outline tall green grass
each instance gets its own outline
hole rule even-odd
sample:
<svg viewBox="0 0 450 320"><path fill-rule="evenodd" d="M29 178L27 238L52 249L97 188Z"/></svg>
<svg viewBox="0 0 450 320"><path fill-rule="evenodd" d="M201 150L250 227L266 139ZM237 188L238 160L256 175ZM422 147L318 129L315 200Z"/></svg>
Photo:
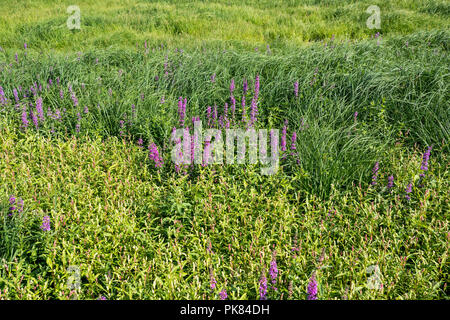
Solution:
<svg viewBox="0 0 450 320"><path fill-rule="evenodd" d="M29 0L18 2L2 1L2 13L0 13L0 45L7 48L21 48L24 42L44 51L53 49L74 51L89 48L116 46L128 48L147 41L151 47L163 43L171 47L195 48L205 46L228 47L252 49L257 46L263 51L267 44L274 48L325 40L334 34L337 39L362 39L371 37L378 30L385 36L405 35L419 30L448 29L448 18L449 4L443 0L425 1L415 0L393 1L386 0L342 1L304 1L282 0L260 1L253 0L243 1L192 1L186 0L152 1L133 0L127 1L102 1L82 0L73 2L63 1ZM68 5L78 5L81 11L81 30L69 31L65 23L70 15L66 12ZM365 10L372 5L380 6L381 13L381 30L367 29L366 22L370 15Z"/></svg>

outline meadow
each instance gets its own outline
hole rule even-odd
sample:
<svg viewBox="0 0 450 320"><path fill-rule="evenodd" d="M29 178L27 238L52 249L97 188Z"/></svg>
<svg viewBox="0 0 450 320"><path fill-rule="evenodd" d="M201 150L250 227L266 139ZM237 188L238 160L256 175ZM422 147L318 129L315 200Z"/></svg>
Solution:
<svg viewBox="0 0 450 320"><path fill-rule="evenodd" d="M73 3L31 0L18 3L4 1L0 18L0 299L449 299L449 133L450 127L449 88L449 4L445 1L336 1L332 0L278 1L137 1L80 1L81 30L67 30L67 6ZM170 154L174 144L171 134L174 128L191 128L197 118L208 128L278 129L280 133L280 166L275 175L261 175L261 164L174 164ZM381 30L367 29L367 6L378 5L382 12ZM73 286L74 267L79 273L79 286Z"/></svg>

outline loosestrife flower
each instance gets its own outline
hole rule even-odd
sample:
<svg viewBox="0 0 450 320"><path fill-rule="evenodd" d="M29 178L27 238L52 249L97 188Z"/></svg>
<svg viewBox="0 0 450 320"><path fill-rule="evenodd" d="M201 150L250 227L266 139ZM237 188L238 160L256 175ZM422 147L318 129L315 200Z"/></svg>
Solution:
<svg viewBox="0 0 450 320"><path fill-rule="evenodd" d="M405 191L406 193L405 198L409 201L411 199L409 195L410 192L411 194L412 190L412 183L409 183Z"/></svg>
<svg viewBox="0 0 450 320"><path fill-rule="evenodd" d="M421 167L420 169L425 172L426 171L428 171L428 163L432 147L430 147L432 146L428 147L426 151L423 155L422 164L421 162ZM420 176L423 177L426 175L423 173L421 173Z"/></svg>
<svg viewBox="0 0 450 320"><path fill-rule="evenodd" d="M287 121L286 119L285 124L282 130L281 145L281 151L286 151L286 147L287 131Z"/></svg>
<svg viewBox="0 0 450 320"><path fill-rule="evenodd" d="M35 124L36 129L38 129L38 119L36 115L31 111L30 110L30 115L32 119L34 126Z"/></svg>
<svg viewBox="0 0 450 320"><path fill-rule="evenodd" d="M178 106L179 120L180 126L184 126L186 110L187 99L185 97L184 101L182 97L179 97Z"/></svg>
<svg viewBox="0 0 450 320"><path fill-rule="evenodd" d="M235 117L236 101L236 100L233 95L230 99L231 99L231 104L232 116L233 120Z"/></svg>
<svg viewBox="0 0 450 320"><path fill-rule="evenodd" d="M253 126L256 121L257 121L257 117L258 111L257 102L255 98L253 98L251 104L251 121L250 126Z"/></svg>
<svg viewBox="0 0 450 320"><path fill-rule="evenodd" d="M387 187L390 192L394 184L394 179L393 175L392 175L388 177L388 183Z"/></svg>
<svg viewBox="0 0 450 320"><path fill-rule="evenodd" d="M241 104L242 108L242 121L245 122L246 116L246 100L244 95L242 98Z"/></svg>
<svg viewBox="0 0 450 320"><path fill-rule="evenodd" d="M36 111L38 116L41 121L44 121L44 114L42 104L42 98L38 98L36 102Z"/></svg>
<svg viewBox="0 0 450 320"><path fill-rule="evenodd" d="M42 224L40 228L44 231L50 231L51 228L50 223L50 217L48 216L44 216L42 222Z"/></svg>
<svg viewBox="0 0 450 320"><path fill-rule="evenodd" d="M216 287L217 282L215 278L214 277L212 270L210 272L210 284L211 290L214 290Z"/></svg>
<svg viewBox="0 0 450 320"><path fill-rule="evenodd" d="M307 288L308 300L317 300L317 294L318 290L317 289L317 280L316 282L315 272L310 279L309 283Z"/></svg>
<svg viewBox="0 0 450 320"><path fill-rule="evenodd" d="M81 120L81 114L79 113L77 113L77 120L78 120L76 124L76 132L78 133L80 132Z"/></svg>
<svg viewBox="0 0 450 320"><path fill-rule="evenodd" d="M6 104L7 100L4 93L3 89L0 85L0 104L4 104L2 105Z"/></svg>
<svg viewBox="0 0 450 320"><path fill-rule="evenodd" d="M28 115L25 107L24 106L22 113L21 119L22 121L22 125L25 130L28 127L29 123L28 119Z"/></svg>
<svg viewBox="0 0 450 320"><path fill-rule="evenodd" d="M211 108L209 105L207 108L207 114L208 126L211 127Z"/></svg>
<svg viewBox="0 0 450 320"><path fill-rule="evenodd" d="M260 282L260 286L259 290L260 296L260 300L266 300L267 290L267 279L265 275L263 274L261 277Z"/></svg>
<svg viewBox="0 0 450 320"><path fill-rule="evenodd" d="M294 84L294 91L295 97L298 97L299 87L299 83L297 80Z"/></svg>
<svg viewBox="0 0 450 320"><path fill-rule="evenodd" d="M120 136L124 136L124 132L123 130L125 123L125 121L124 120L120 120L119 123L120 130L119 132Z"/></svg>
<svg viewBox="0 0 450 320"><path fill-rule="evenodd" d="M270 264L269 275L270 275L272 284L276 284L276 281L278 273L277 265L275 257L274 257L271 262ZM274 288L274 290L277 290L277 288Z"/></svg>
<svg viewBox="0 0 450 320"><path fill-rule="evenodd" d="M158 168L162 167L163 163L163 161L159 154L156 144L152 143L153 144L150 144L148 148L149 152L149 159L153 161L155 163L155 167Z"/></svg>
<svg viewBox="0 0 450 320"><path fill-rule="evenodd" d="M73 102L75 107L78 106L78 100L74 93L73 92L71 98Z"/></svg>
<svg viewBox="0 0 450 320"><path fill-rule="evenodd" d="M229 87L230 91L230 95L233 96L233 93L235 89L235 83L234 79L232 79L230 85L230 89Z"/></svg>
<svg viewBox="0 0 450 320"><path fill-rule="evenodd" d="M228 296L226 290L224 289L220 291L219 295L221 300L225 300Z"/></svg>
<svg viewBox="0 0 450 320"><path fill-rule="evenodd" d="M291 150L296 150L296 140L297 136L296 132L293 132L291 143Z"/></svg>
<svg viewBox="0 0 450 320"><path fill-rule="evenodd" d="M374 168L372 170L373 174L372 179L372 183L370 184L375 185L376 185L377 177L378 176L379 164L380 163L376 162Z"/></svg>
<svg viewBox="0 0 450 320"><path fill-rule="evenodd" d="M16 207L14 206L16 202L16 200L15 196L11 195L9 199L10 207L9 206L10 215L12 215L13 211L16 210Z"/></svg>
<svg viewBox="0 0 450 320"><path fill-rule="evenodd" d="M17 89L15 88L14 87L13 92L15 100L18 104L19 101L19 98Z"/></svg>
<svg viewBox="0 0 450 320"><path fill-rule="evenodd" d="M247 93L248 89L248 83L246 79L244 79L243 82L243 89L244 95Z"/></svg>
<svg viewBox="0 0 450 320"><path fill-rule="evenodd" d="M259 75L257 75L255 81L255 90L254 99L257 100L258 100L259 96L260 86L260 80Z"/></svg>

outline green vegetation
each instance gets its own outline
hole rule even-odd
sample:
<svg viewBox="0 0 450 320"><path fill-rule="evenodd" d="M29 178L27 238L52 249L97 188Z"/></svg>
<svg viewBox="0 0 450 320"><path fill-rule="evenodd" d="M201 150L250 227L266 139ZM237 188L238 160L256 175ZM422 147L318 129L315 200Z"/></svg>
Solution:
<svg viewBox="0 0 450 320"><path fill-rule="evenodd" d="M113 46L132 47L147 40L150 47L164 43L166 46L188 48L207 46L243 48L252 49L259 45L263 50L268 43L272 48L291 46L313 41L327 40L334 34L338 40L370 38L375 32L366 27L366 21L370 15L366 10L371 5L379 5L382 15L381 32L385 36L404 35L421 30L448 29L450 6L446 0L404 0L400 1L380 0L353 1L349 0L235 0L200 1L184 0L141 1L137 0L120 1L116 0L105 2L96 0L64 1L32 0L16 2L3 0L0 24L1 45L7 48L22 48L24 42L28 42L32 47L44 50L75 50L84 51L88 48ZM66 11L69 5L76 5L80 8L82 25L80 30L69 31L65 25L69 15Z"/></svg>
<svg viewBox="0 0 450 320"><path fill-rule="evenodd" d="M450 128L448 3L444 1L264 1L244 0L228 6L229 1L130 1L124 2L80 1L83 29L71 32L65 27L67 2L24 1L19 4L7 3L0 19L0 259L0 299L220 299L219 292L224 289L230 299L259 299L261 278L268 278L267 299L306 299L309 280L315 273L319 299L448 299L449 189L449 132ZM260 85L256 128L283 129L287 120L287 149L280 157L280 167L276 175L260 175L260 165L186 165L178 171L171 159L171 129L180 126L179 99L186 99L185 125L192 128L192 117L199 117L205 125L212 120L207 108L217 106L216 127L230 118L231 127L249 126L257 77ZM381 37L365 26L367 6L377 4L382 11ZM70 266L80 267L81 288L71 291L67 284ZM382 287L371 288L368 268L378 266ZM156 167L148 147L156 148L165 164ZM273 285L269 269L274 260L279 270ZM49 231L43 224L43 217L50 217ZM291 138L296 132L295 150L291 150ZM230 111L236 98L235 117ZM232 80L236 88L229 93ZM246 115L242 118L244 98Z"/></svg>

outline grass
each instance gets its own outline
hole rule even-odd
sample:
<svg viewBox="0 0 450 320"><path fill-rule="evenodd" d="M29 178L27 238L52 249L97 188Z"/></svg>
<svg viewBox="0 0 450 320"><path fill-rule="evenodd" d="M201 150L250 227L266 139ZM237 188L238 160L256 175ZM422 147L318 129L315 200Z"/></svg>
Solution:
<svg viewBox="0 0 450 320"><path fill-rule="evenodd" d="M67 32L65 2L25 1L13 6L8 2L0 23L0 172L0 299L219 299L219 292L225 288L230 299L259 299L261 278L268 277L268 299L307 299L307 286L314 273L318 281L318 299L448 299L449 187L449 113L448 4L438 1L377 1L301 1L246 1L240 3L195 1L120 2L80 1L83 23L81 31ZM287 121L287 147L276 175L260 175L260 165L191 165L177 169L170 159L172 127L179 127L178 97L186 98L186 125L192 127L192 116L208 122L207 106L216 107L222 119L232 119L231 127L247 127L257 75L260 81L256 127L282 129ZM372 37L376 31L365 28L367 6L378 3L382 11L382 37ZM68 285L71 265L80 267L81 288L72 290ZM165 165L157 168L146 147L154 143ZM374 275L366 271L376 264L382 286L372 290L369 284ZM236 113L231 117L230 81L235 80ZM269 268L275 260L279 271L274 285L270 280ZM424 171L423 154L432 146L428 169ZM32 119L42 98L43 119ZM51 230L42 230L43 217L50 216ZM289 150L293 133L297 134L295 151ZM379 165L374 185L372 176L375 163ZM391 188L387 187L390 175L395 181ZM248 91L244 93L243 80L248 81ZM242 99L247 113L242 119ZM297 97L294 91L296 81L300 89ZM212 278L218 285L211 289ZM17 199L10 205L11 194Z"/></svg>
<svg viewBox="0 0 450 320"><path fill-rule="evenodd" d="M242 1L188 1L184 0L144 1L133 0L123 1L109 1L107 6L101 1L63 1L31 0L18 3L4 1L2 5L3 11L0 26L3 46L12 49L22 48L24 42L28 42L32 47L45 51L52 50L74 50L83 51L87 48L112 46L126 48L133 47L147 40L150 47L162 44L172 47L194 48L206 46L252 49L259 46L262 51L268 44L274 48L283 48L316 41L326 40L334 34L338 40L363 39L371 37L378 30L385 36L406 35L420 30L449 29L449 6L446 1L436 0L423 2L418 0L391 1L385 0L344 1L338 0L322 1L310 0L300 1L286 0L256 1L252 0ZM379 5L382 17L381 30L369 29L365 26L370 14L365 12L370 5ZM81 29L71 31L65 26L70 13L66 12L68 5L77 5L81 12Z"/></svg>

